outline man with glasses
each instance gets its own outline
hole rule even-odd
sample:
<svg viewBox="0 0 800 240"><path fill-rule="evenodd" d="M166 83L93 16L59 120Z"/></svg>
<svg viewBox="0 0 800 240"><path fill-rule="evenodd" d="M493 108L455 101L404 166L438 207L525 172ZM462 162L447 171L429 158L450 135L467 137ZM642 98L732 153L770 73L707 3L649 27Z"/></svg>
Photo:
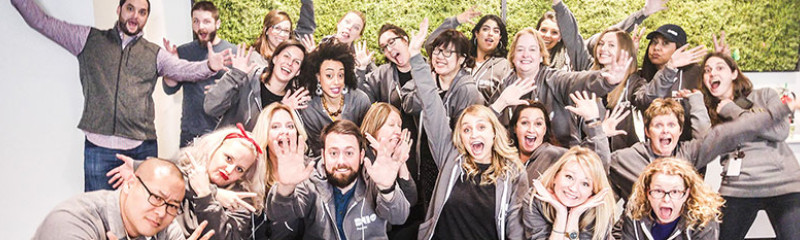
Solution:
<svg viewBox="0 0 800 240"><path fill-rule="evenodd" d="M179 169L171 162L159 159L150 159L141 163L134 173L136 179L129 179L118 191L111 191L103 190L85 193L64 202L55 207L48 215L38 228L33 239L105 239L109 238L122 239L185 239L179 225L172 225L174 217L182 213L180 204L184 197L185 192L183 176ZM197 239L203 229L199 228L189 239ZM201 239L208 239L214 234L212 230Z"/></svg>
<svg viewBox="0 0 800 240"><path fill-rule="evenodd" d="M205 95L205 88L213 84L224 75L225 71L223 70L208 78L195 82L177 82L164 77L163 85L165 93L171 96L183 87L183 96L180 140L179 147L184 147L195 138L211 131L216 127L219 119L205 113L203 106ZM165 40L164 44L171 53L182 59L190 61L202 61L207 59L208 51L207 44L211 43L214 52L222 52L229 49L232 53L236 55L236 46L229 42L217 36L217 31L221 25L218 9L212 2L206 1L195 2L191 12L192 29L195 40L177 47Z"/></svg>

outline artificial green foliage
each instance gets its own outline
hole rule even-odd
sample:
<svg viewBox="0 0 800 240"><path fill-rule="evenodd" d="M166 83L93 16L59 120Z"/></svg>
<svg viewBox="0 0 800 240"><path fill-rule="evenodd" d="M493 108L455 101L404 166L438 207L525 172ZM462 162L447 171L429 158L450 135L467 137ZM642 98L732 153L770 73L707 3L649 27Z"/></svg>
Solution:
<svg viewBox="0 0 800 240"><path fill-rule="evenodd" d="M739 64L745 71L779 71L794 70L798 62L798 50L800 46L800 0L673 0L667 3L668 9L650 17L643 23L649 32L664 24L671 23L682 26L686 30L690 45L695 46L703 43L709 50L713 48L711 35L724 29L727 33L727 41L733 50L738 50L740 54ZM380 63L385 61L378 52L377 32L383 23L391 23L402 27L410 34L417 29L421 20L427 16L430 20L430 31L436 28L445 18L452 17L474 5L484 14L501 14L500 0L488 1L370 0L330 0L315 2L317 29L315 33L315 40L334 33L337 22L347 10L358 10L364 12L367 18L366 28L361 40L366 40ZM220 9L223 22L219 35L233 43L245 42L251 45L263 29L263 18L270 9L280 9L288 12L295 24L299 16L300 0L267 1L259 0L212 0ZM644 0L566 0L565 2L574 13L578 21L581 34L586 38L618 22L644 6ZM519 29L533 27L543 13L551 8L552 1L530 0L507 0L508 8L507 22L510 40ZM471 24L461 24L458 29L470 37ZM647 41L643 38L638 58L641 63Z"/></svg>

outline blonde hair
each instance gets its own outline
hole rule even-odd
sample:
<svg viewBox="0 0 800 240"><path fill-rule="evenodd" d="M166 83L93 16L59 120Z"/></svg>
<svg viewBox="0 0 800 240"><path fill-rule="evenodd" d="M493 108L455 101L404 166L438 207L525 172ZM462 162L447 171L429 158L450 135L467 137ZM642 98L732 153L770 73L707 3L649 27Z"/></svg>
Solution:
<svg viewBox="0 0 800 240"><path fill-rule="evenodd" d="M191 154L199 163L207 166L211 158L222 145L226 141L236 141L249 149L256 158L253 164L238 181L228 186L219 186L217 187L228 189L243 189L244 191L256 193L257 196L253 199L253 205L258 213L263 210L266 190L264 186L263 176L266 170L266 166L262 160L263 154L258 154L255 146L250 142L241 138L236 138L224 139L230 134L241 133L241 131L235 127L226 127L211 132L194 139L190 145L181 149L178 158L177 164L181 171L185 173L192 168L192 164L188 157L186 157L186 153Z"/></svg>
<svg viewBox="0 0 800 240"><path fill-rule="evenodd" d="M269 189L275 183L275 179L273 175L273 169L275 169L274 163L270 161L268 146L271 139L269 139L270 124L275 112L282 110L288 112L291 117L297 131L297 137L301 136L305 139L308 139L307 134L301 121L296 112L286 105L279 102L273 102L261 111L257 119L257 121L253 131L255 141L263 148L263 162L265 162L266 169L264 175L264 179L265 189Z"/></svg>
<svg viewBox="0 0 800 240"><path fill-rule="evenodd" d="M725 201L717 192L711 190L709 186L705 184L703 179L687 161L678 158L668 157L657 159L651 163L643 170L634 186L627 206L626 213L628 217L638 220L647 217L652 219L651 212L653 211L647 196L653 176L657 173L680 176L687 190L688 197L681 212L681 216L686 220L687 228L692 230L704 227L711 221L721 221L721 212L720 208L724 205Z"/></svg>
<svg viewBox="0 0 800 240"><path fill-rule="evenodd" d="M387 121L388 117L391 113L395 113L401 116L400 111L395 107L387 103L383 102L373 103L372 105L364 116L364 118L360 128L361 133L365 135L370 133L374 138L378 131Z"/></svg>
<svg viewBox="0 0 800 240"><path fill-rule="evenodd" d="M518 40L522 35L527 34L533 35L539 47L539 52L542 59L542 64L546 66L550 66L550 54L541 36L540 32L530 27L526 27L515 34L510 45L508 53L508 61L510 65L511 69L515 69L514 63L515 55L515 50L518 43Z"/></svg>
<svg viewBox="0 0 800 240"><path fill-rule="evenodd" d="M629 65L625 76L621 82L610 92L608 94L607 99L609 108L614 108L620 98L624 98L623 94L627 85L629 77L637 71L638 67L636 57L637 52L634 46L633 40L631 38L625 31L615 27L611 27L602 32L597 39L598 44L606 34L614 34L617 38L619 50L615 56L619 56L622 51L626 51L633 60ZM603 68L603 64L599 63L599 57L595 55L596 51L594 50L599 46L595 46L591 53L594 58L594 64L591 70L599 70ZM632 89L628 89L628 91L632 91ZM616 59L611 60L616 62Z"/></svg>
<svg viewBox="0 0 800 240"><path fill-rule="evenodd" d="M461 139L461 130L464 116L468 115L485 119L491 123L494 134L494 143L492 147L491 160L491 166L481 175L480 185L496 184L498 178L506 177L507 178L514 178L523 171L523 167L520 161L517 150L509 139L507 131L503 125L497 118L493 111L487 107L482 105L473 105L464 109L455 125L452 137L453 143L463 157L462 167L465 169L470 178L476 175L480 171L473 158L468 153L464 144Z"/></svg>
<svg viewBox="0 0 800 240"><path fill-rule="evenodd" d="M594 152L587 148L575 146L571 148L538 178L546 188L552 190L555 184L555 180L558 174L566 164L573 161L577 163L587 172L593 184L592 195L596 194L604 189L611 189L604 166L598 155ZM613 225L616 221L616 203L612 192L608 192L603 198L603 203L593 208L586 211L581 217L579 226L581 231L594 222L593 240L605 239L609 234ZM554 207L546 202L542 202L542 213L547 220L552 223L555 219L556 215L556 211ZM533 208L533 199L537 189L532 188L530 197L531 199L529 207Z"/></svg>

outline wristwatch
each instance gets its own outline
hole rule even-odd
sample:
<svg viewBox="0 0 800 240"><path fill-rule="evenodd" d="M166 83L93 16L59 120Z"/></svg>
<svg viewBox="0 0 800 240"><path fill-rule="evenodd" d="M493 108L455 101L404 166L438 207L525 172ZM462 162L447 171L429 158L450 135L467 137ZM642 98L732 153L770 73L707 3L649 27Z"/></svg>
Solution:
<svg viewBox="0 0 800 240"><path fill-rule="evenodd" d="M578 239L578 232L569 232L565 234L565 236L572 240Z"/></svg>

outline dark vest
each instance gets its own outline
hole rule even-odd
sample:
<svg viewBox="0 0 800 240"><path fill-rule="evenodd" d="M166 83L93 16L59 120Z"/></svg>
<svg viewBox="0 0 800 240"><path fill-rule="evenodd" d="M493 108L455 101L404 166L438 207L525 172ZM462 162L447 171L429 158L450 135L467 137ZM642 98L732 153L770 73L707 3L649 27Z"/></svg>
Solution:
<svg viewBox="0 0 800 240"><path fill-rule="evenodd" d="M92 133L117 136L139 140L148 140L156 138L154 123L154 103L152 95L158 77L157 70L157 54L159 50L158 46L140 37L134 40L123 50L121 46L121 41L117 29L101 30L92 28L82 51L78 56L80 68L80 76L84 98L84 109L78 128Z"/></svg>

